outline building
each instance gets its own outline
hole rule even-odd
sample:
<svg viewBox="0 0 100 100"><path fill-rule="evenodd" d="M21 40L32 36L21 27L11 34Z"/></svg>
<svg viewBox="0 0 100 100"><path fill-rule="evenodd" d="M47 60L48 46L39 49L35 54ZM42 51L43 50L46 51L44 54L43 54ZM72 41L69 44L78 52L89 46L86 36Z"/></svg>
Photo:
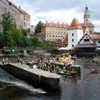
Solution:
<svg viewBox="0 0 100 100"><path fill-rule="evenodd" d="M83 29L83 33L84 33L86 28L88 28L89 32L92 33L94 32L94 25L91 23L90 18L90 14L87 6L86 4L84 15L84 23L81 23Z"/></svg>
<svg viewBox="0 0 100 100"><path fill-rule="evenodd" d="M94 26L90 21L90 16L87 5L85 8L84 19L84 23L79 23L78 19L74 18L71 24L68 28L68 32L65 37L63 41L64 44L68 44L68 48L71 48L76 46L81 38L84 36L84 32L85 34L87 29L89 33L93 33L94 31Z"/></svg>
<svg viewBox="0 0 100 100"><path fill-rule="evenodd" d="M13 17L14 21L14 23L15 23L17 28L19 29L24 28L22 29L26 29L30 28L30 16L27 12L23 10L19 7L18 7L10 1L8 0L0 0L0 23L2 20L2 15L6 13L10 12L12 17ZM0 26L0 32L4 31L3 30L1 23Z"/></svg>
<svg viewBox="0 0 100 100"><path fill-rule="evenodd" d="M100 35L96 34L84 34L84 35L80 40L75 48L75 53L76 51L77 56L84 56L82 55L87 56L96 56L97 53L100 49ZM99 53L100 53L100 52L99 51Z"/></svg>
<svg viewBox="0 0 100 100"><path fill-rule="evenodd" d="M83 34L83 30L81 25L76 18L74 18L71 24L68 28L68 48L71 48L76 46L81 38L82 38Z"/></svg>
<svg viewBox="0 0 100 100"><path fill-rule="evenodd" d="M30 30L31 34L35 34L35 30L36 26L32 25L29 27L31 27Z"/></svg>
<svg viewBox="0 0 100 100"><path fill-rule="evenodd" d="M63 40L66 34L68 26L68 24L61 24L51 23L45 22L47 23L43 25L42 30L43 35L45 40L52 41Z"/></svg>

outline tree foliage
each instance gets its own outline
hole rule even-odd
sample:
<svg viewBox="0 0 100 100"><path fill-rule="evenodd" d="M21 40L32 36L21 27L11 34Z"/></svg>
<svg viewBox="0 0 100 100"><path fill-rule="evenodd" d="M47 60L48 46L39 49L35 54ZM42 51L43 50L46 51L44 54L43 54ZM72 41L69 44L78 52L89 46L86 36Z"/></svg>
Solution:
<svg viewBox="0 0 100 100"><path fill-rule="evenodd" d="M26 36L29 34L30 30L20 29L20 30L16 28L16 24L15 26L13 19L10 14L11 13L7 13L2 15L2 19L3 19L1 23L3 27L3 33L0 33L0 48L5 47L35 47L37 46L42 47L46 47L51 46L49 47L54 47L55 43L53 42L46 41L44 40L40 40L40 38L36 37L38 36L32 35L29 37ZM44 24L40 21L37 26L37 32L40 32L41 30L41 26Z"/></svg>
<svg viewBox="0 0 100 100"><path fill-rule="evenodd" d="M100 34L100 32L95 32L92 34Z"/></svg>
<svg viewBox="0 0 100 100"><path fill-rule="evenodd" d="M41 31L43 24L40 20L36 26L35 34L36 33L42 32Z"/></svg>

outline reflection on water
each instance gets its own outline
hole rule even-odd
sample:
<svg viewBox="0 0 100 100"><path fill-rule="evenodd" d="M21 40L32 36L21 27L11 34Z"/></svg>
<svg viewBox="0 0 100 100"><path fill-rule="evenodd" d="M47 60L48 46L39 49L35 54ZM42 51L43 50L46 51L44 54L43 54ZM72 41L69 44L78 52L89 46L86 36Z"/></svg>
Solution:
<svg viewBox="0 0 100 100"><path fill-rule="evenodd" d="M95 74L91 73L90 68L94 68L100 70L100 66L94 63L89 62L89 59L78 59L77 62L77 64L80 64L82 68L82 70L81 77L77 76L71 76L65 77L67 76L62 76L61 81L61 93L57 94L53 93L54 92L47 94L49 93L44 94L44 91L40 90L41 89L36 89L33 87L20 80L17 79L0 68L0 79L1 80L0 85L0 100L1 100L2 97L2 100L100 100L100 85L99 87L100 80L100 76L97 76L100 74Z"/></svg>

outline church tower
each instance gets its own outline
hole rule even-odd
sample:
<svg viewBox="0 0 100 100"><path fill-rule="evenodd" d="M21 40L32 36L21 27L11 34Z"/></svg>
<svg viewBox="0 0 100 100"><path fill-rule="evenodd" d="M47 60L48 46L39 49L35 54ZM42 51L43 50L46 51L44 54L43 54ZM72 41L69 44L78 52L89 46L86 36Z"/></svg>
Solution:
<svg viewBox="0 0 100 100"><path fill-rule="evenodd" d="M84 19L84 23L90 23L90 14L87 6L87 4L85 8Z"/></svg>

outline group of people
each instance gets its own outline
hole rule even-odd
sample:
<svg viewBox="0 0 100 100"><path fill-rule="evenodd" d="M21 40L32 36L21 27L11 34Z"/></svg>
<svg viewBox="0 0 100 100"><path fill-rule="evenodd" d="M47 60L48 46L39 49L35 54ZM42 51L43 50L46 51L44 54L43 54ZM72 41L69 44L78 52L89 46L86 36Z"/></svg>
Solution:
<svg viewBox="0 0 100 100"><path fill-rule="evenodd" d="M3 56L2 60L2 64L6 64L9 63L7 56L5 59Z"/></svg>
<svg viewBox="0 0 100 100"><path fill-rule="evenodd" d="M61 65L56 65L52 63L44 63L46 62L42 63L44 62L40 63L39 64L38 68L41 69L52 72L54 71L59 72L63 71L64 72L71 71L72 70L71 67L73 65L69 64L65 64L64 67L59 66Z"/></svg>

